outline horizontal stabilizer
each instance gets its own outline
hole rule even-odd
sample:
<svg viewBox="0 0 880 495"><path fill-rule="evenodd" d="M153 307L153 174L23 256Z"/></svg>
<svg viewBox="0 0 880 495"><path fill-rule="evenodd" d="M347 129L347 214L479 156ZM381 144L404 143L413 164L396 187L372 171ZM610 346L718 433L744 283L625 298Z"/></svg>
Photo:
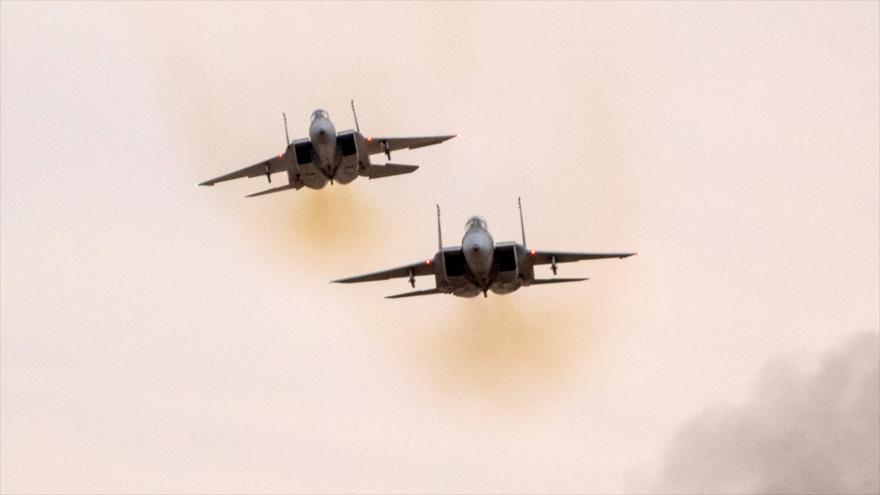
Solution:
<svg viewBox="0 0 880 495"><path fill-rule="evenodd" d="M254 197L272 193L279 192L292 189L298 189L293 185L289 184L282 186L273 188L262 191L245 196L248 197Z"/></svg>
<svg viewBox="0 0 880 495"><path fill-rule="evenodd" d="M393 295L384 297L390 299L409 297L420 296L425 295L440 294L445 293L440 290L436 288L432 289L418 291L415 291Z"/></svg>
<svg viewBox="0 0 880 495"><path fill-rule="evenodd" d="M555 278L551 279L536 279L532 281L530 285L545 284L563 283L572 282L576 282L590 280L587 278Z"/></svg>
<svg viewBox="0 0 880 495"><path fill-rule="evenodd" d="M374 164L369 167L367 176L371 179L381 178L390 176L406 174L413 172L420 167L416 165L407 165L401 164L387 163L383 165L378 165Z"/></svg>

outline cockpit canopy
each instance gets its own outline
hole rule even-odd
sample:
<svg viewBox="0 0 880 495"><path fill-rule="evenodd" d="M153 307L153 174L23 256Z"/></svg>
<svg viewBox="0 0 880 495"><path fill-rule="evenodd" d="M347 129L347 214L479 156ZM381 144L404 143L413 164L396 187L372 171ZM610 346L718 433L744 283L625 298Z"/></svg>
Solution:
<svg viewBox="0 0 880 495"><path fill-rule="evenodd" d="M468 230L472 228L479 228L483 230L488 230L487 223L483 217L479 216L474 216L467 220L466 225L466 229Z"/></svg>
<svg viewBox="0 0 880 495"><path fill-rule="evenodd" d="M329 115L325 110L321 109L317 109L312 113L311 117L311 121L313 121L317 119L318 118L329 119Z"/></svg>

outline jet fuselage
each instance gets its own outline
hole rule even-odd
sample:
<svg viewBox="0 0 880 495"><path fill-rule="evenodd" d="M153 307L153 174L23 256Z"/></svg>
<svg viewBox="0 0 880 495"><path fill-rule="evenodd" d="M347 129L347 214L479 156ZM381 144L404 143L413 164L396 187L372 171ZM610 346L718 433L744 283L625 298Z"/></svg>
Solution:
<svg viewBox="0 0 880 495"><path fill-rule="evenodd" d="M482 217L474 216L468 220L460 248L450 248L437 253L432 262L439 268L435 276L437 286L454 295L462 297L473 297L488 291L498 294L506 294L514 291L524 285L528 285L534 277L534 272L528 257L528 252L522 245L512 242L501 243L496 245ZM441 268L445 267L445 274Z"/></svg>
<svg viewBox="0 0 880 495"><path fill-rule="evenodd" d="M335 127L327 115L323 110L317 110L313 115L309 130L309 136L314 150L322 165L331 164L335 161L337 150L337 136Z"/></svg>
<svg viewBox="0 0 880 495"><path fill-rule="evenodd" d="M337 181L343 184L350 182L356 178L361 167L369 163L369 156L358 156L357 166L349 166L339 169L342 163L343 155L335 126L330 119L326 111L319 109L312 113L309 129L309 143L311 147L309 161L298 165L295 169L290 171L292 182L300 182L307 187L315 189L323 188L330 181ZM362 138L359 134L355 136L347 136L356 138Z"/></svg>
<svg viewBox="0 0 880 495"><path fill-rule="evenodd" d="M491 280L493 264L494 241L487 229L485 220L480 217L473 217L467 221L467 229L462 239L462 251L466 260L469 271L479 285L486 286Z"/></svg>

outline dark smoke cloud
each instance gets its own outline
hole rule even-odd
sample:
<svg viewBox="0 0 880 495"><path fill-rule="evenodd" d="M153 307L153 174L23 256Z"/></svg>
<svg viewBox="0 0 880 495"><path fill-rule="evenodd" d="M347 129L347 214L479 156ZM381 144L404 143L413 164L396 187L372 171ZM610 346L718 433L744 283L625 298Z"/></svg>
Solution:
<svg viewBox="0 0 880 495"><path fill-rule="evenodd" d="M876 333L864 333L853 337L845 346L827 352L817 370L810 373L801 372L790 360L773 361L765 367L748 402L742 405L720 407L704 411L686 422L669 441L659 471L650 480L639 482L638 490L673 493L880 493L880 380L880 336Z"/></svg>

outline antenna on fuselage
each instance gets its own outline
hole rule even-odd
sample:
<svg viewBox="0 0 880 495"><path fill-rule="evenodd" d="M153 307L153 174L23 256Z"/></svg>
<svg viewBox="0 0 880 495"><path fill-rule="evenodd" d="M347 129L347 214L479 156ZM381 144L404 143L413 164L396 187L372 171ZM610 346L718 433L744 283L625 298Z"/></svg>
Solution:
<svg viewBox="0 0 880 495"><path fill-rule="evenodd" d="M354 118L356 129L357 132L360 133L358 121L356 113L354 103L352 98L351 102L351 106Z"/></svg>
<svg viewBox="0 0 880 495"><path fill-rule="evenodd" d="M283 117L284 127L285 129L286 147L289 147L290 143L287 122L286 113L282 112Z"/></svg>
<svg viewBox="0 0 880 495"><path fill-rule="evenodd" d="M527 247L526 240L524 225L522 209L521 203L521 199L522 198L518 197L518 203L520 219L521 226L521 230L523 243L523 247L525 248Z"/></svg>

